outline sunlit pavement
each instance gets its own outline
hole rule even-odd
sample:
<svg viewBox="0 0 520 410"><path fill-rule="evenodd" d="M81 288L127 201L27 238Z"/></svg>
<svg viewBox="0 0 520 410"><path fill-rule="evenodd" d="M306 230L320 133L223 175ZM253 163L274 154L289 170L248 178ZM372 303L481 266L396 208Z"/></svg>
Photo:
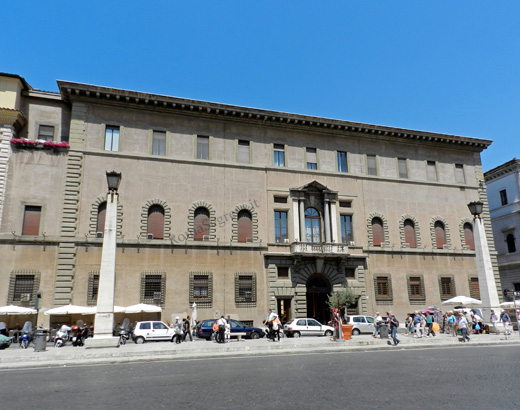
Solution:
<svg viewBox="0 0 520 410"><path fill-rule="evenodd" d="M331 341L329 337L282 338L279 342L272 342L265 339L235 341L222 344L195 338L193 342L186 342L179 344L168 342L151 342L138 345L130 341L118 348L85 349L84 347L74 347L69 343L59 349L48 343L45 351L36 352L31 344L28 349L22 349L15 345L0 351L0 368L4 369L29 367L100 364L105 363L157 361L158 360L195 359L208 357L227 356L294 354L300 354L324 352L353 352L388 349L447 348L452 347L471 348L471 346L520 344L520 337L517 331L509 336L491 334L471 335L471 342L461 343L459 338L441 334L434 337L420 339L400 333L398 335L400 342L397 347L389 344L390 339L374 338L370 335L353 336L351 340Z"/></svg>

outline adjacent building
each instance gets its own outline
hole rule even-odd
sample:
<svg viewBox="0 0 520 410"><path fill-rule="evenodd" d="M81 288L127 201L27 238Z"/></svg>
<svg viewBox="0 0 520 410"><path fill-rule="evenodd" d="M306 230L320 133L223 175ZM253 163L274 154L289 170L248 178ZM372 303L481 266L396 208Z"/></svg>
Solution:
<svg viewBox="0 0 520 410"><path fill-rule="evenodd" d="M502 288L512 291L520 291L520 244L517 239L520 235L520 160L515 158L485 173L485 177L494 239L496 246Z"/></svg>
<svg viewBox="0 0 520 410"><path fill-rule="evenodd" d="M323 322L329 320L328 295L347 286L358 296L351 310L363 313L391 310L400 315L435 304L459 294L479 297L471 217L466 204L478 199L485 203L484 219L489 218L480 154L492 141L199 101L58 80L59 93L36 90L18 75L0 75L0 261L0 304L34 304L37 290L42 290L41 306L48 308L65 304L92 305L96 303L106 204L106 170L122 172L119 201L115 304L124 306L142 302L163 306L163 320L189 312L193 302L197 302L199 319L228 314L245 322L259 324L271 307L285 317L315 317ZM499 279L490 225L486 224L497 284Z"/></svg>

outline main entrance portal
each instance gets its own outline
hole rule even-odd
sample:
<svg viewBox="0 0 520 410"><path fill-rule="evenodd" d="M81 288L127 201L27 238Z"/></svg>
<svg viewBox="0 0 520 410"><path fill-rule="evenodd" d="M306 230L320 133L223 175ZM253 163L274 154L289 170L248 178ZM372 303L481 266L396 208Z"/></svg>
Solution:
<svg viewBox="0 0 520 410"><path fill-rule="evenodd" d="M307 282L307 291L306 295L307 303L307 316L314 318L323 324L325 324L331 319L330 311L328 304L328 297L331 292L331 283L327 277L320 275L312 275Z"/></svg>

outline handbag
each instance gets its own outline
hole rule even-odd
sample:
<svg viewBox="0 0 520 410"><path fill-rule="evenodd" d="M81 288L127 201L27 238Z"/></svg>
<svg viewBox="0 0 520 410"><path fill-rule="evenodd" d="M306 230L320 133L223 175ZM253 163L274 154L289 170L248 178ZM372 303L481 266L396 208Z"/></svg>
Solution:
<svg viewBox="0 0 520 410"><path fill-rule="evenodd" d="M480 330L481 328L479 324L477 323L475 326L475 330Z"/></svg>

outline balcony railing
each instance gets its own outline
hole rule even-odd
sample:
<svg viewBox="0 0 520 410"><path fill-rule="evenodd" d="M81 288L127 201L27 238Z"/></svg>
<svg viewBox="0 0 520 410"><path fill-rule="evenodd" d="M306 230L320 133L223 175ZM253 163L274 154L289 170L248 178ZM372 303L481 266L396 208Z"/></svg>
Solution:
<svg viewBox="0 0 520 410"><path fill-rule="evenodd" d="M296 242L291 243L291 253L296 254L348 254L348 245L341 243L318 243Z"/></svg>

